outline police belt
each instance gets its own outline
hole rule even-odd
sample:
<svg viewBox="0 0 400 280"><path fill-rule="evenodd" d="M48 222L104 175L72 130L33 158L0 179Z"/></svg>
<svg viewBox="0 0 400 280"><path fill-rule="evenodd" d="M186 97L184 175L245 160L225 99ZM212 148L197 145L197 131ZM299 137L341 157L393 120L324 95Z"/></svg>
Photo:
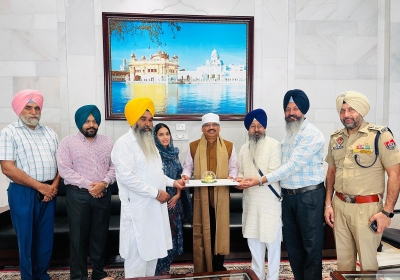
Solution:
<svg viewBox="0 0 400 280"><path fill-rule="evenodd" d="M353 203L357 204L368 203L379 202L381 197L379 194L362 196L360 195L347 195L342 193L336 192L335 191L336 196L341 200L347 203Z"/></svg>
<svg viewBox="0 0 400 280"><path fill-rule="evenodd" d="M323 188L324 188L324 183L322 182L317 185L312 185L301 188L295 189L287 189L283 188L281 189L290 195L296 195L302 193L304 193L308 191L317 190Z"/></svg>

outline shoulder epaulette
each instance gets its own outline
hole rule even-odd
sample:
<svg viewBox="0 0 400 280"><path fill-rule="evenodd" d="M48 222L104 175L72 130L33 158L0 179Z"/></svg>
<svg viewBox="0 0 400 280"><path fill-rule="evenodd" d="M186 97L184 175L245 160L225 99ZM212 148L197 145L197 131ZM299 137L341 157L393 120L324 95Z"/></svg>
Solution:
<svg viewBox="0 0 400 280"><path fill-rule="evenodd" d="M371 130L379 131L379 132L383 133L389 130L387 126L381 126L372 125L368 126L368 129Z"/></svg>
<svg viewBox="0 0 400 280"><path fill-rule="evenodd" d="M340 130L337 130L332 133L331 132L331 136L333 136L342 132L342 129L338 129Z"/></svg>

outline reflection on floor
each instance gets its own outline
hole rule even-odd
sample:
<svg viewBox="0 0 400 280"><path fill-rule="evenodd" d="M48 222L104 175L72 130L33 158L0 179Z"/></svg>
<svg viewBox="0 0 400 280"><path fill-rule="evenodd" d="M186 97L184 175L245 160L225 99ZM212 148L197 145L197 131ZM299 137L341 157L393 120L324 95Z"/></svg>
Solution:
<svg viewBox="0 0 400 280"><path fill-rule="evenodd" d="M400 267L400 249L392 246L384 242L381 243L383 243L382 252L378 252L377 254L379 269L381 270L385 270L393 268L395 268L399 269Z"/></svg>

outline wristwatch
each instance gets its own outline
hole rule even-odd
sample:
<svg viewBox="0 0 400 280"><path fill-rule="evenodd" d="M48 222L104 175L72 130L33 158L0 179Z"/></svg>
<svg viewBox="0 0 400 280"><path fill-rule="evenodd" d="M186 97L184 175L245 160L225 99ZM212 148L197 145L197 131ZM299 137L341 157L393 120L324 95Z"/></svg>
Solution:
<svg viewBox="0 0 400 280"><path fill-rule="evenodd" d="M390 213L384 210L381 211L381 212L388 217L391 218L394 216L394 213Z"/></svg>
<svg viewBox="0 0 400 280"><path fill-rule="evenodd" d="M107 189L109 185L107 182L103 181L101 182L105 185L105 189Z"/></svg>

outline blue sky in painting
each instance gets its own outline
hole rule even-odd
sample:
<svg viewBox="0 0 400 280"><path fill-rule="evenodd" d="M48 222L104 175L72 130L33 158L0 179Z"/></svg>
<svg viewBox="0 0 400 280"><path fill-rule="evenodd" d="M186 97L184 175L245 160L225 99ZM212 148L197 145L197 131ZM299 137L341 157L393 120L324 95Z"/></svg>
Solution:
<svg viewBox="0 0 400 280"><path fill-rule="evenodd" d="M126 36L125 40L117 39L117 36L111 36L111 46L112 70L119 70L124 58L129 62L132 51L138 59L144 55L148 58L159 50L165 51L172 57L175 53L179 58L179 69L191 70L195 70L197 66L205 65L206 60L210 58L211 53L215 48L225 64L246 64L246 23L236 23L232 24L226 23L210 23L204 22L200 23L180 22L181 31L175 31L175 40L170 29L165 22L163 28L164 34L160 35L161 42L166 43L160 50L157 45L151 42L145 32L143 37L135 36Z"/></svg>

